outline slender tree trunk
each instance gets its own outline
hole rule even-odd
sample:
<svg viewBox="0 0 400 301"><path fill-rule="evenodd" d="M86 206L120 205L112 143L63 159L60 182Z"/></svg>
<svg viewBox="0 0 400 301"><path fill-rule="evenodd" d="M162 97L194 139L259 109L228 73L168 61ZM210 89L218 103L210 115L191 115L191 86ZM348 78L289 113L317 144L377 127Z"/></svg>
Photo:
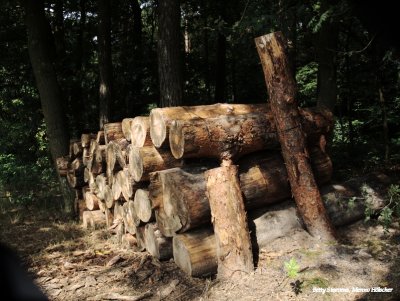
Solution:
<svg viewBox="0 0 400 301"><path fill-rule="evenodd" d="M143 75L143 62L142 64L143 56L142 31L143 24L142 23L142 12L139 1L137 0L131 2L132 9L133 13L133 27L134 49L134 54L133 52L135 63L134 62L135 72L135 78L133 84L134 96L136 100L135 103L139 103L142 97ZM131 104L128 111L132 116L137 115L137 112L135 115L134 108Z"/></svg>
<svg viewBox="0 0 400 301"><path fill-rule="evenodd" d="M338 29L336 23L328 19L323 22L317 37L317 59L318 63L317 88L317 106L323 106L333 111L336 103L337 94L336 71L336 60L335 49L337 48L338 38ZM328 0L323 0L321 6L322 13L329 9Z"/></svg>
<svg viewBox="0 0 400 301"><path fill-rule="evenodd" d="M52 59L55 55L52 55L52 40L50 26L45 16L43 2L38 0L23 0L21 3L25 11L25 22L27 29L29 54L41 101L42 109L45 120L51 155L56 167L56 158L68 155L69 149L69 141L65 111L64 113L62 92L58 83ZM72 213L74 206L74 195L69 188L65 177L61 178L59 175L60 188L64 199L65 209L66 213Z"/></svg>
<svg viewBox="0 0 400 301"><path fill-rule="evenodd" d="M217 102L226 102L226 46L227 48L226 38L223 34L219 33L217 41L217 61L216 72L215 93L214 100Z"/></svg>
<svg viewBox="0 0 400 301"><path fill-rule="evenodd" d="M203 68L205 84L207 99L207 103L210 103L211 99L211 95L210 82L211 82L210 77L209 53L209 38L207 17L208 17L206 2L203 0L200 3L201 8L202 8L201 12L203 19L204 24L203 25L203 44L204 58L203 60L204 64Z"/></svg>
<svg viewBox="0 0 400 301"><path fill-rule="evenodd" d="M160 107L177 106L182 105L183 93L183 80L182 76L183 62L181 50L180 35L180 2L177 0L158 0L158 67L160 91Z"/></svg>
<svg viewBox="0 0 400 301"><path fill-rule="evenodd" d="M109 122L111 115L110 111L112 100L112 87L113 77L111 51L111 11L110 0L97 0L98 8L98 52L99 56L98 60L99 66L99 77L100 81L99 90L99 118L100 128L102 128L104 124Z"/></svg>
<svg viewBox="0 0 400 301"><path fill-rule="evenodd" d="M382 127L383 135L384 155L384 161L387 166L389 163L389 143L388 122L388 118L386 106L386 102L384 96L382 87L379 87L378 91L379 93L379 102L381 107L382 117Z"/></svg>

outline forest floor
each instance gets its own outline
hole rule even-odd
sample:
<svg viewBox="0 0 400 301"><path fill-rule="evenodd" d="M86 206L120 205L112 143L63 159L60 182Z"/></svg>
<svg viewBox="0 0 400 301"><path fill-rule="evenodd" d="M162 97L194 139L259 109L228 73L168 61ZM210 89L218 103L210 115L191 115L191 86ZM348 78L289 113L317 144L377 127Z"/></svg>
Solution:
<svg viewBox="0 0 400 301"><path fill-rule="evenodd" d="M267 248L260 250L257 270L243 277L240 282L221 282L213 278L200 279L187 277L172 261L160 262L153 259L146 253L118 248L114 237L105 230L85 231L78 223L65 221L56 214L27 208L0 211L0 241L17 250L35 282L51 300L240 300L400 300L400 223L393 223L388 232L373 222L367 224L362 221L338 230L339 243L324 245L315 240L304 231L298 231L289 236L279 239ZM292 257L298 263L300 272L295 278L289 278L284 266ZM353 288L366 289L387 287L393 292L353 292Z"/></svg>

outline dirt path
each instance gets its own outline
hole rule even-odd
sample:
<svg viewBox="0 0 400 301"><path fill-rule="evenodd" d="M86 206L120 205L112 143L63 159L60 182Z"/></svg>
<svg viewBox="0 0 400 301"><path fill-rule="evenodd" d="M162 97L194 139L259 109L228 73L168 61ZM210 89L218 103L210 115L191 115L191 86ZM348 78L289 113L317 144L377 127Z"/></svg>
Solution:
<svg viewBox="0 0 400 301"><path fill-rule="evenodd" d="M188 277L176 267L172 261L158 262L145 253L136 252L119 248L114 241L114 237L104 230L84 231L78 224L64 221L50 215L31 210L36 214L24 215L18 209L11 212L0 212L0 241L5 242L18 251L38 286L53 300L129 300L126 296L136 296L138 300L336 300L400 300L400 263L399 259L400 245L400 232L398 223L394 223L387 234L381 226L360 222L340 231L341 243L333 245L322 245L313 239L304 231L295 232L290 237L278 239L273 245L260 251L258 266L255 272L244 277L240 283L220 282L214 279L196 279ZM299 274L294 278L289 278L284 266L291 260L299 266ZM354 287L360 290L374 288L392 288L393 292L352 292Z"/></svg>

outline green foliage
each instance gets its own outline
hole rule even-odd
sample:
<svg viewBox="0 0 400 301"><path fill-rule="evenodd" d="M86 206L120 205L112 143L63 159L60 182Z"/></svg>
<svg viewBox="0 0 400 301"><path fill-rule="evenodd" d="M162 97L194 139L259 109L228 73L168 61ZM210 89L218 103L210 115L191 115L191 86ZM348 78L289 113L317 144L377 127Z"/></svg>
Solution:
<svg viewBox="0 0 400 301"><path fill-rule="evenodd" d="M386 232L387 232L390 226L393 222L394 217L400 217L400 185L392 184L388 189L387 196L388 204L383 208L377 212L372 208L371 204L367 202L367 206L365 210L365 221L369 221L373 215L378 214L378 221L383 227Z"/></svg>
<svg viewBox="0 0 400 301"><path fill-rule="evenodd" d="M299 266L295 258L291 258L289 261L285 261L284 263L284 267L287 273L287 276L290 278L296 278L298 275L300 267Z"/></svg>

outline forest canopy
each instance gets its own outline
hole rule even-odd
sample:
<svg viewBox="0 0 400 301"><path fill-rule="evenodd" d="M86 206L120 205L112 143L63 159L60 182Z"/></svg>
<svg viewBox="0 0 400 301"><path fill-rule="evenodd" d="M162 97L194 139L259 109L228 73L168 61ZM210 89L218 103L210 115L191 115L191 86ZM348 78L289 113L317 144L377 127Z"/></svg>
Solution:
<svg viewBox="0 0 400 301"><path fill-rule="evenodd" d="M237 0L230 1L118 0L43 1L25 0L18 1L2 0L0 4L0 62L0 205L8 202L28 203L46 199L59 194L55 169L52 164L55 153L61 154L66 143L50 144L59 138L66 141L86 133L97 131L102 124L145 114L156 106L210 104L219 102L234 103L266 103L268 95L254 41L255 37L274 31L282 31L289 42L289 54L298 89L298 100L302 107L327 106L333 111L336 119L332 142L331 152L338 177L384 166L389 167L399 162L400 134L400 122L398 115L400 107L399 80L398 33L391 33L395 27L393 4L375 4L362 1L303 1L283 0L279 1Z"/></svg>

